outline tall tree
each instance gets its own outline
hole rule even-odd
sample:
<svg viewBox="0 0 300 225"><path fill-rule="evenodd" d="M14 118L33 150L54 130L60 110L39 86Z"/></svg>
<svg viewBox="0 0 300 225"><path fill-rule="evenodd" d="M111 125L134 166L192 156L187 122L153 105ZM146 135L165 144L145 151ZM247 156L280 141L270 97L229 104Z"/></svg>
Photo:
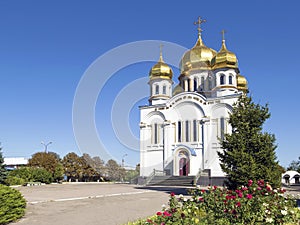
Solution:
<svg viewBox="0 0 300 225"><path fill-rule="evenodd" d="M110 159L106 164L107 173L108 177L108 179L116 181L122 181L120 180L124 179L125 175L126 172L124 168L123 169L120 165L119 166L115 160Z"/></svg>
<svg viewBox="0 0 300 225"><path fill-rule="evenodd" d="M4 166L4 159L2 155L2 148L0 145L0 184L5 184L5 180L7 175L7 172Z"/></svg>
<svg viewBox="0 0 300 225"><path fill-rule="evenodd" d="M53 178L55 178L56 180L55 173L57 173L57 167L61 166L60 165L60 159L58 155L58 154L51 152L38 152L34 154L33 154L31 159L29 159L28 164L31 167L43 168L45 169L52 174Z"/></svg>
<svg viewBox="0 0 300 225"><path fill-rule="evenodd" d="M77 180L81 180L84 174L84 171L85 165L81 157L79 157L76 153L72 152L70 153L69 153L63 158L62 163L65 170L65 174L68 178L69 179Z"/></svg>
<svg viewBox="0 0 300 225"><path fill-rule="evenodd" d="M105 163L99 156L96 156L92 158L94 163L95 168L94 168L100 176L104 176L106 174Z"/></svg>
<svg viewBox="0 0 300 225"><path fill-rule="evenodd" d="M275 142L275 135L261 131L264 123L270 116L268 105L261 106L252 102L252 98L245 95L242 95L233 107L233 111L229 119L229 123L232 128L232 133L226 134L221 142L221 144L223 151L218 152L221 168L227 175L226 185L231 189L234 189L241 185L245 185L250 179L254 181L262 179L276 187L280 186L280 176L281 176L275 152L276 147Z"/></svg>

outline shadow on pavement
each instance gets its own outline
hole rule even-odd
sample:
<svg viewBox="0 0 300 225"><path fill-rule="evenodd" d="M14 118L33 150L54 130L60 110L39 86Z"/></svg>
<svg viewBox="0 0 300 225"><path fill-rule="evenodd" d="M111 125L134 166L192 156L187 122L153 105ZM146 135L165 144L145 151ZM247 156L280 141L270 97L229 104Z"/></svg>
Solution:
<svg viewBox="0 0 300 225"><path fill-rule="evenodd" d="M183 187L175 186L177 187L171 186L141 186L139 187L134 187L137 189L148 190L152 190L157 191L164 192L169 194L173 192L174 193L177 195L181 194L184 195L189 195L187 190L192 188L194 187Z"/></svg>

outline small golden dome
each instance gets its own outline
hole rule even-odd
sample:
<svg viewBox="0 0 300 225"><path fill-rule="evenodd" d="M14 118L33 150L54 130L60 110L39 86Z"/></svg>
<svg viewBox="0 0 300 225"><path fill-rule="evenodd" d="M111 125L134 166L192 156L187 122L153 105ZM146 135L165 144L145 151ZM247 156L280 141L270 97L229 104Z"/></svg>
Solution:
<svg viewBox="0 0 300 225"><path fill-rule="evenodd" d="M160 52L160 57L158 62L152 67L149 73L150 80L151 79L159 78L166 79L172 79L173 73L172 69L163 61L162 55Z"/></svg>
<svg viewBox="0 0 300 225"><path fill-rule="evenodd" d="M216 51L204 45L200 35L199 35L198 39L194 47L186 52L183 56L180 62L180 68L181 72L187 71L191 69L197 68L198 69L210 69L211 63L211 61L216 54Z"/></svg>
<svg viewBox="0 0 300 225"><path fill-rule="evenodd" d="M185 91L183 89L180 85L179 83L178 86L177 84L173 90L172 95L173 96L174 96Z"/></svg>
<svg viewBox="0 0 300 225"><path fill-rule="evenodd" d="M238 63L236 55L228 50L227 49L225 44L225 40L223 38L222 42L222 46L220 50L212 60L211 64L212 62L213 69L226 68L234 68L234 69L238 68Z"/></svg>
<svg viewBox="0 0 300 225"><path fill-rule="evenodd" d="M239 73L236 77L237 81L237 89L241 91L246 92L248 91L248 84L246 78L240 74Z"/></svg>

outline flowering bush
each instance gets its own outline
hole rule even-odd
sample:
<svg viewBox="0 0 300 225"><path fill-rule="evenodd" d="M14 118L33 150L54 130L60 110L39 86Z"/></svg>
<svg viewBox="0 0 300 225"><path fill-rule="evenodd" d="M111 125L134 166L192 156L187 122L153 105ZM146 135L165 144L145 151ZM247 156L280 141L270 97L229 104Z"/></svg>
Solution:
<svg viewBox="0 0 300 225"><path fill-rule="evenodd" d="M267 183L261 180L255 184L250 180L247 186L243 186L234 191L223 188L219 188L215 186L207 188L209 190L193 189L191 192L192 198L186 198L181 195L177 198L172 192L169 200L169 207L160 211L153 217L135 224L146 224L165 225L172 224L176 225L183 224L214 224L227 225L234 224L238 225L251 224L298 224L300 217L300 210L296 208L296 200L284 194L285 189L274 189Z"/></svg>

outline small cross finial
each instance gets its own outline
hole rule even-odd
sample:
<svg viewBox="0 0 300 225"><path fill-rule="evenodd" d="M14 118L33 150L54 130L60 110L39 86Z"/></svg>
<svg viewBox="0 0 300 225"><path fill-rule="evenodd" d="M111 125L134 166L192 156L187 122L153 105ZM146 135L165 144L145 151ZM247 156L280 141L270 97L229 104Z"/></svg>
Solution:
<svg viewBox="0 0 300 225"><path fill-rule="evenodd" d="M225 41L225 36L226 30L223 29L221 32L222 36L222 41Z"/></svg>
<svg viewBox="0 0 300 225"><path fill-rule="evenodd" d="M159 61L163 62L161 61L163 61L162 55L162 52L163 44L160 44L159 49L160 47L160 56Z"/></svg>
<svg viewBox="0 0 300 225"><path fill-rule="evenodd" d="M199 16L197 21L193 23L195 24L193 25L198 25L198 29L197 27L198 33L199 38L201 35L202 29L201 28L201 24L207 21L205 19L201 19L201 17Z"/></svg>

